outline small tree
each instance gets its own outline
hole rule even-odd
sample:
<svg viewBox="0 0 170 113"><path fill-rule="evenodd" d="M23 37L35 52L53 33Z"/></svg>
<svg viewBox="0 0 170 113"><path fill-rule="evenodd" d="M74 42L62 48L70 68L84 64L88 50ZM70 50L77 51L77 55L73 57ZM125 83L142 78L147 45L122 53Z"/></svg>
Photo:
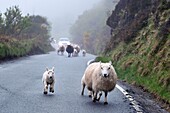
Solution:
<svg viewBox="0 0 170 113"><path fill-rule="evenodd" d="M17 37L19 37L20 33L29 26L30 26L30 24L29 15L25 16L22 16L22 14L18 6L12 6L14 7L7 8L6 12L4 14L4 34L7 35L11 35Z"/></svg>
<svg viewBox="0 0 170 113"><path fill-rule="evenodd" d="M4 12L5 20L5 28L4 28L6 36L7 35L11 35L16 33L15 30L16 32L18 28L18 24L21 22L22 16L20 9L19 10L18 6L13 6L15 7L10 7L8 10L8 7L5 13Z"/></svg>
<svg viewBox="0 0 170 113"><path fill-rule="evenodd" d="M2 13L0 13L0 34L4 33L3 32L3 22Z"/></svg>

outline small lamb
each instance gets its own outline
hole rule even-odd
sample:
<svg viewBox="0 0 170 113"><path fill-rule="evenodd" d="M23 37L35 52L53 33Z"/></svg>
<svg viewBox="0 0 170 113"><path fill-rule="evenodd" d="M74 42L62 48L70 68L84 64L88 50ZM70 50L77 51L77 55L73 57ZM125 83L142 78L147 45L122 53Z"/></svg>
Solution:
<svg viewBox="0 0 170 113"><path fill-rule="evenodd" d="M55 76L54 78L55 75L54 70L54 67L51 69L46 68L46 70L43 75L42 80L44 88L44 94L47 94L48 92L48 86L50 86L50 88L49 92L55 93L54 92Z"/></svg>
<svg viewBox="0 0 170 113"><path fill-rule="evenodd" d="M93 102L99 101L102 94L101 92L103 92L105 93L105 97L104 102L105 105L108 104L107 100L107 96L108 92L112 91L115 88L117 79L117 75L115 71L114 67L113 67L111 62L107 63L96 62L91 64L90 64L86 69L83 76L81 81L82 87L81 95L84 95L84 88L87 87L87 88L90 92L90 97L92 94L92 98ZM99 96L99 98L97 98L98 93L100 93Z"/></svg>

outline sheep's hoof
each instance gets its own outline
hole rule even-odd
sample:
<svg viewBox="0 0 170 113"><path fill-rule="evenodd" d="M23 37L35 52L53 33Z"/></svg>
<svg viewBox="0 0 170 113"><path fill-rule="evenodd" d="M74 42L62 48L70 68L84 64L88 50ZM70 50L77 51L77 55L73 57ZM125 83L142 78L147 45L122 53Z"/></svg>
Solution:
<svg viewBox="0 0 170 113"><path fill-rule="evenodd" d="M94 104L96 101L96 99L93 99Z"/></svg>
<svg viewBox="0 0 170 113"><path fill-rule="evenodd" d="M93 96L89 95L90 98Z"/></svg>
<svg viewBox="0 0 170 113"><path fill-rule="evenodd" d="M104 105L108 105L108 102L104 102Z"/></svg>
<svg viewBox="0 0 170 113"><path fill-rule="evenodd" d="M44 90L44 94L47 94L46 90L45 92Z"/></svg>
<svg viewBox="0 0 170 113"><path fill-rule="evenodd" d="M100 101L99 97L97 100L96 98L96 101Z"/></svg>
<svg viewBox="0 0 170 113"><path fill-rule="evenodd" d="M54 93L54 91L51 87L50 90L50 92Z"/></svg>

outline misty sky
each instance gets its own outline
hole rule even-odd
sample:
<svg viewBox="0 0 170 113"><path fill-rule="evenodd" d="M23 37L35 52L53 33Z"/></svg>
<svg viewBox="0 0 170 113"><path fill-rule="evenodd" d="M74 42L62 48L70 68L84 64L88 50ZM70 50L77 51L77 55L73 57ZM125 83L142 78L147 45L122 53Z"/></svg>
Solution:
<svg viewBox="0 0 170 113"><path fill-rule="evenodd" d="M7 10L5 9L8 8L11 6L18 5L20 9L24 15L28 13L31 15L40 15L46 17L50 22L52 25L52 36L57 38L59 37L66 36L70 35L68 33L69 28L74 22L78 17L80 15L86 10L90 9L101 0L0 0L0 12L3 13Z"/></svg>

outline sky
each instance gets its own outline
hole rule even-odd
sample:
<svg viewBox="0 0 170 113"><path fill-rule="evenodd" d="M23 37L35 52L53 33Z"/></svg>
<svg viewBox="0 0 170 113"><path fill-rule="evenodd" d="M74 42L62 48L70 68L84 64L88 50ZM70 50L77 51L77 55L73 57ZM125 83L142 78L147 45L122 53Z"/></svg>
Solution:
<svg viewBox="0 0 170 113"><path fill-rule="evenodd" d="M94 6L99 2L102 0L0 0L0 12L3 13L7 10L5 9L15 5L19 6L20 10L22 11L23 15L26 15L28 13L31 15L40 15L47 18L47 20L51 23L52 27L52 31L51 33L52 37L56 38L63 37L68 37L69 35L69 28L73 25L75 21L78 17L80 15L85 11L92 8Z"/></svg>

